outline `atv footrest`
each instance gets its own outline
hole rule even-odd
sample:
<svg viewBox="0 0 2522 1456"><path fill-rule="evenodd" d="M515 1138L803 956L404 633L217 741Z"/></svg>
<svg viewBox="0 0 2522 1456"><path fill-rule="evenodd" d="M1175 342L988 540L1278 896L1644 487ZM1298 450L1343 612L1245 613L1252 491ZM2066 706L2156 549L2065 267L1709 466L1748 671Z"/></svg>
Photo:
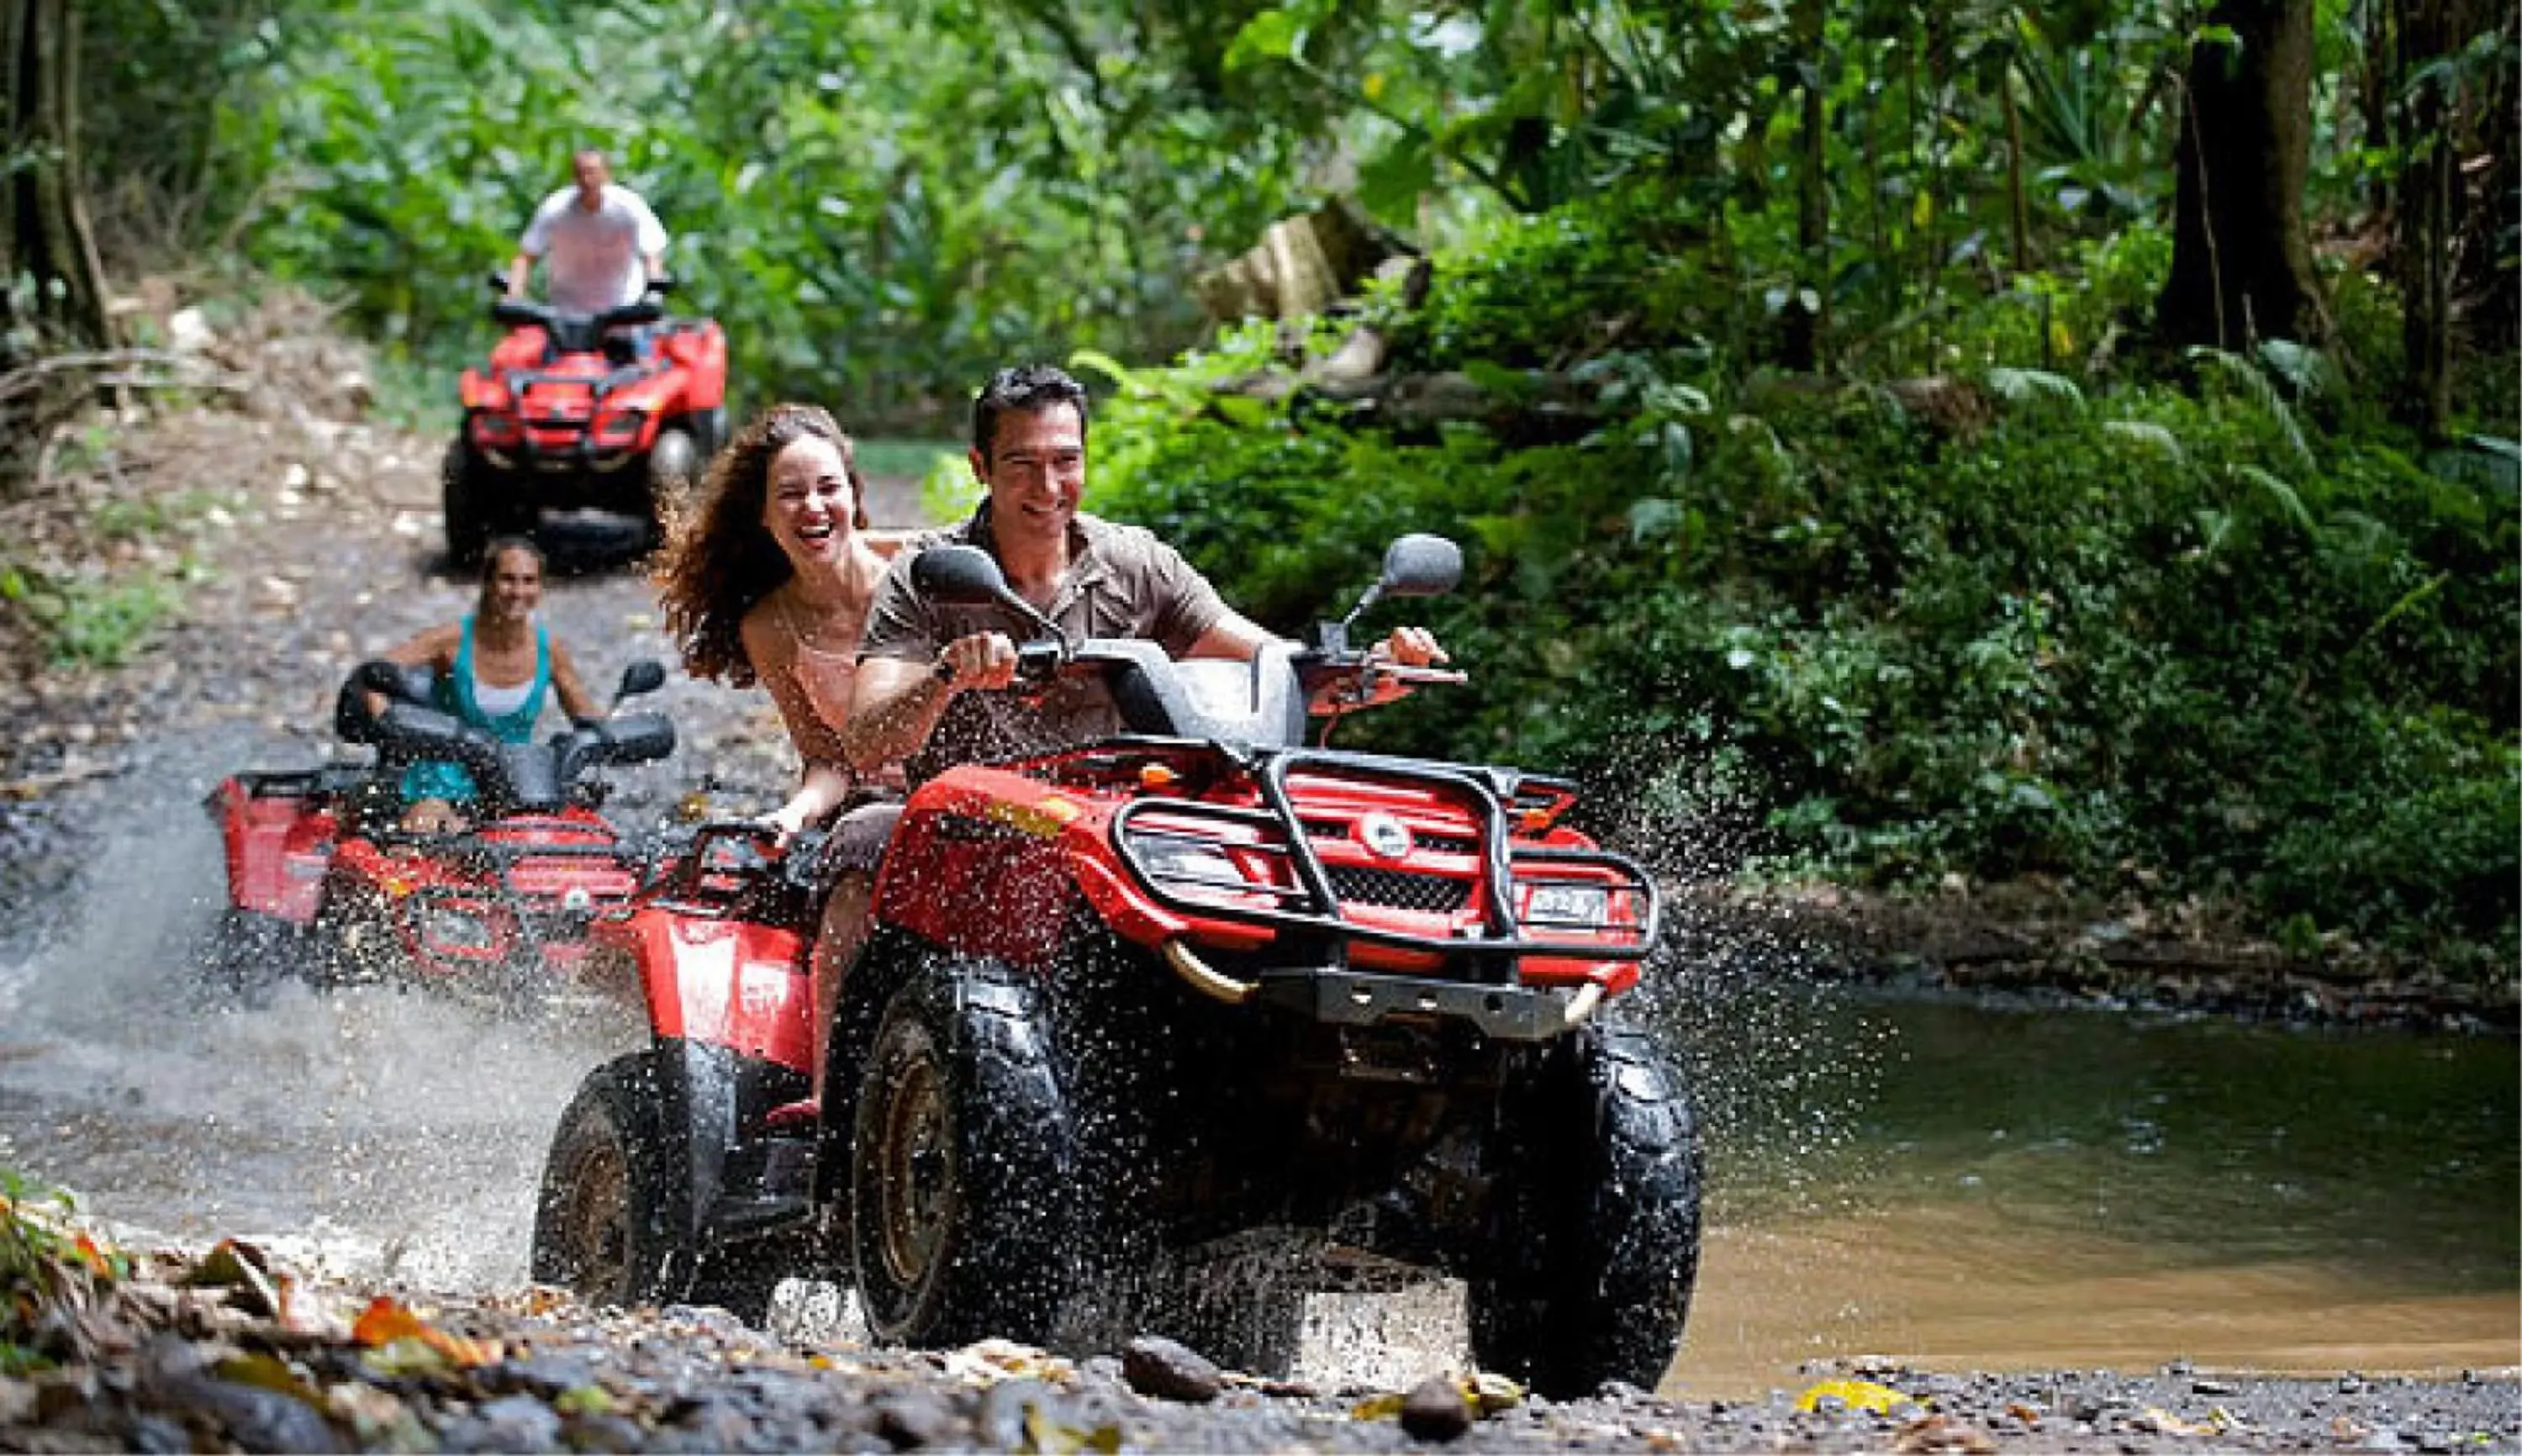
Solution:
<svg viewBox="0 0 2522 1456"><path fill-rule="evenodd" d="M709 1224L719 1240L742 1240L779 1232L806 1219L813 1206L808 1198L798 1196L724 1199L717 1207Z"/></svg>
<svg viewBox="0 0 2522 1456"><path fill-rule="evenodd" d="M1254 992L1259 1001L1326 1024L1370 1026L1396 1015L1468 1021L1492 1040L1540 1042L1567 1031L1567 999L1554 992L1523 987L1462 983L1336 969L1284 969L1260 972Z"/></svg>

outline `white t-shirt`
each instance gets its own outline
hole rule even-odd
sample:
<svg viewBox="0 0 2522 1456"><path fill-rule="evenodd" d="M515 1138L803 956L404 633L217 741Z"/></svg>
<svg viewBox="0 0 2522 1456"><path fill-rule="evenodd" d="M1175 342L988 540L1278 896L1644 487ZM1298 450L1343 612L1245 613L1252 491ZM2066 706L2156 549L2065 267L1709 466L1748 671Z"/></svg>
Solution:
<svg viewBox="0 0 2522 1456"><path fill-rule="evenodd" d="M548 301L555 308L591 313L639 300L646 286L643 256L662 253L670 239L657 218L637 193L609 182L602 190L600 207L591 211L581 206L577 186L556 190L540 205L520 242L521 252L546 260Z"/></svg>

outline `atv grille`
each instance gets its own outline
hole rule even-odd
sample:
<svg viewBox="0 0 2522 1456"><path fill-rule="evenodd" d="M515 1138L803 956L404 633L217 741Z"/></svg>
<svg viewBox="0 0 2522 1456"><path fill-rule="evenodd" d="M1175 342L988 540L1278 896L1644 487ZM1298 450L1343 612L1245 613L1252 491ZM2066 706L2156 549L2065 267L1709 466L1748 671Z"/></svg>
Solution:
<svg viewBox="0 0 2522 1456"><path fill-rule="evenodd" d="M1462 855L1470 855L1478 852L1481 843L1476 837L1413 830L1413 842L1416 847L1436 853ZM1344 822L1329 820L1305 820L1302 824L1308 837L1319 840L1347 841L1353 838L1350 825Z"/></svg>
<svg viewBox="0 0 2522 1456"><path fill-rule="evenodd" d="M1450 914L1460 911L1469 901L1471 885L1469 880L1423 873L1360 867L1331 866L1327 869L1333 889L1342 899L1380 907L1434 914Z"/></svg>

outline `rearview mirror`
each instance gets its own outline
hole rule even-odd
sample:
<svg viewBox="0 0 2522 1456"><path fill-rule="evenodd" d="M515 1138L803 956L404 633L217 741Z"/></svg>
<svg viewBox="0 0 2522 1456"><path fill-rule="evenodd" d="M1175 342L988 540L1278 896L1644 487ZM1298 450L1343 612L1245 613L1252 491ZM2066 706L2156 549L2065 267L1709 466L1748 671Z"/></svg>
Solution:
<svg viewBox="0 0 2522 1456"><path fill-rule="evenodd" d="M1001 605L1023 618L1048 636L1061 636L1058 628L1045 614L1010 589L997 561L980 548L961 543L945 543L926 547L911 560L911 583L923 595L953 605Z"/></svg>
<svg viewBox="0 0 2522 1456"><path fill-rule="evenodd" d="M627 698L657 691L665 684L666 677L663 666L655 659L642 658L626 665L614 699L617 704Z"/></svg>
<svg viewBox="0 0 2522 1456"><path fill-rule="evenodd" d="M504 270L493 270L487 275L487 284L494 292L503 295L507 294L509 287L508 273Z"/></svg>
<svg viewBox="0 0 2522 1456"><path fill-rule="evenodd" d="M1412 597L1435 595L1451 591L1461 581L1463 562L1460 547L1451 540L1430 534L1413 533L1394 540L1385 552L1378 594L1384 597Z"/></svg>
<svg viewBox="0 0 2522 1456"><path fill-rule="evenodd" d="M1003 574L996 561L980 548L965 544L937 544L920 551L911 562L911 584L924 596L958 606L994 603L1009 593Z"/></svg>

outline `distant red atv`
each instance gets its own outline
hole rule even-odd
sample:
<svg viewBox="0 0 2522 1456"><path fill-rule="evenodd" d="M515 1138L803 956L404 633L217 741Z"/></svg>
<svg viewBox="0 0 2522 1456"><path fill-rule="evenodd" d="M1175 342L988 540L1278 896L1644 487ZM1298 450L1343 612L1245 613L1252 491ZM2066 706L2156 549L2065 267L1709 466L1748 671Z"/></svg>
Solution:
<svg viewBox="0 0 2522 1456"><path fill-rule="evenodd" d="M539 1196L533 1276L615 1304L713 1300L757 1319L783 1274L852 1283L877 1338L927 1346L995 1336L1081 1348L1162 1329L1248 1369L1285 1364L1312 1279L1454 1275L1467 1280L1474 1357L1561 1396L1617 1379L1652 1388L1676 1353L1696 1274L1701 1229L1699 1131L1676 1067L1644 1031L1606 1023L1604 1006L1632 989L1657 939L1658 892L1643 869L1559 822L1576 796L1567 782L1523 772L1301 747L1307 714L1377 701L1376 681L1459 679L1379 665L1346 647L1347 621L1302 654L1276 643L1253 664L1173 662L1151 641L1063 639L1008 590L985 552L943 545L914 559L919 587L944 601L999 601L1044 630L1022 648L1018 691L1067 674L1105 674L1131 731L1072 750L947 772L914 792L880 866L872 938L841 983L824 1104L807 1101L813 1057L809 945L818 915L812 885L748 823L709 826L591 935L633 958L652 1016L653 1046L591 1071L554 1134ZM1461 566L1452 542L1417 536L1395 543L1375 596L1447 590ZM1286 1276L1235 1290L1216 1271L1257 1255Z"/></svg>
<svg viewBox="0 0 2522 1456"><path fill-rule="evenodd" d="M668 318L658 299L669 281L653 280L649 297L591 315L505 298L505 274L493 273L491 318L509 327L484 368L465 370L459 383L464 421L443 463L443 503L449 559L459 567L474 564L491 536L534 533L541 510L592 507L646 520L653 531L725 440L725 339L714 320Z"/></svg>
<svg viewBox="0 0 2522 1456"><path fill-rule="evenodd" d="M506 744L430 706L431 671L377 660L355 670L337 700L336 729L345 740L378 748L373 766L236 774L220 783L207 802L223 837L228 900L210 956L211 976L230 991L256 992L283 973L302 973L320 988L357 980L392 980L522 1009L558 992L579 992L588 922L600 911L623 904L637 885L646 857L597 812L607 790L593 769L664 759L676 744L673 725L660 714L628 714L568 729L542 744ZM460 762L471 772L480 793L471 829L445 835L401 829L401 770L423 758ZM661 686L663 667L647 659L627 668L615 701ZM383 713L370 712L371 692L387 699Z"/></svg>

